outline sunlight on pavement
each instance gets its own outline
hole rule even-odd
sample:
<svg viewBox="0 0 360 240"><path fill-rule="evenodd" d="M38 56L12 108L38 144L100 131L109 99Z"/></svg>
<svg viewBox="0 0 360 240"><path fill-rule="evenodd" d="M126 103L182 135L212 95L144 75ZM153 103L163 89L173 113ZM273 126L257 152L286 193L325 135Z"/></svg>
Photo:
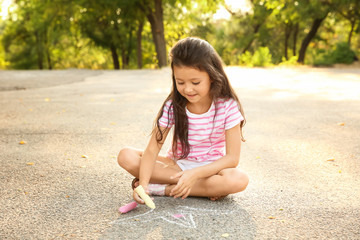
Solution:
<svg viewBox="0 0 360 240"><path fill-rule="evenodd" d="M331 100L360 100L360 71L348 70L330 69L323 70L319 69L296 68L298 69L282 68L267 69L255 68L252 69L248 68L228 67L226 70L233 87L238 89L245 88L248 90L259 91L272 91L271 97L276 99L289 98L296 98L304 96L309 96L322 99Z"/></svg>

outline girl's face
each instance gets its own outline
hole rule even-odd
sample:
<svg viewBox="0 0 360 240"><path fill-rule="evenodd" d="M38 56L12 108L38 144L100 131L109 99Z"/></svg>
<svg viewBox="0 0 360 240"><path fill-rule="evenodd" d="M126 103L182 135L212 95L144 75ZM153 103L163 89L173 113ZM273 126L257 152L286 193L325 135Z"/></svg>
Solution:
<svg viewBox="0 0 360 240"><path fill-rule="evenodd" d="M176 85L176 87L180 94L188 100L192 104L204 104L208 105L212 100L209 93L210 93L211 81L209 76L207 72L198 70L194 68L184 66L178 67L180 66L174 66L173 68Z"/></svg>

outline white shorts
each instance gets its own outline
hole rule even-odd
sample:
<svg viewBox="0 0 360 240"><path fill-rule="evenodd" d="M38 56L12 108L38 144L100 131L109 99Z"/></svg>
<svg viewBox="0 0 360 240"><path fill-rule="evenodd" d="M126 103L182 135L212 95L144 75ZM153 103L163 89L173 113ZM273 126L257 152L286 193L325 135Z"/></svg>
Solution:
<svg viewBox="0 0 360 240"><path fill-rule="evenodd" d="M206 165L213 162L214 161L197 162L187 160L183 159L181 160L177 160L176 162L179 167L184 171L184 170L188 170L198 167Z"/></svg>

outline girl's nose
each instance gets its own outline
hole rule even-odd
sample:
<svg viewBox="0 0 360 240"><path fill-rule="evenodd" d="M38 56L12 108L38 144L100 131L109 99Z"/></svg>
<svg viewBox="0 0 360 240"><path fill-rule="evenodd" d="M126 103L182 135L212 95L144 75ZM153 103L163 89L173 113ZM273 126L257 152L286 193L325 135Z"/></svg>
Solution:
<svg viewBox="0 0 360 240"><path fill-rule="evenodd" d="M185 89L185 93L191 93L193 90L191 86L186 86Z"/></svg>

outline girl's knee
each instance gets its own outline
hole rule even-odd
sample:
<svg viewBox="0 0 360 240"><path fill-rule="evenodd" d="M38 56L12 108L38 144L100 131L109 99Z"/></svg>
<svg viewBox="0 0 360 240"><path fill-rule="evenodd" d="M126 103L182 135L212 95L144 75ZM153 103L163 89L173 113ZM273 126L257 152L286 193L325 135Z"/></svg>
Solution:
<svg viewBox="0 0 360 240"><path fill-rule="evenodd" d="M236 168L234 168L229 171L226 177L227 180L227 184L229 188L230 193L234 193L241 192L245 190L249 182L249 178L247 174Z"/></svg>
<svg viewBox="0 0 360 240"><path fill-rule="evenodd" d="M128 148L122 148L119 153L117 158L118 164L122 167L126 169L127 168L131 166L134 162L134 155L133 151L135 150Z"/></svg>

